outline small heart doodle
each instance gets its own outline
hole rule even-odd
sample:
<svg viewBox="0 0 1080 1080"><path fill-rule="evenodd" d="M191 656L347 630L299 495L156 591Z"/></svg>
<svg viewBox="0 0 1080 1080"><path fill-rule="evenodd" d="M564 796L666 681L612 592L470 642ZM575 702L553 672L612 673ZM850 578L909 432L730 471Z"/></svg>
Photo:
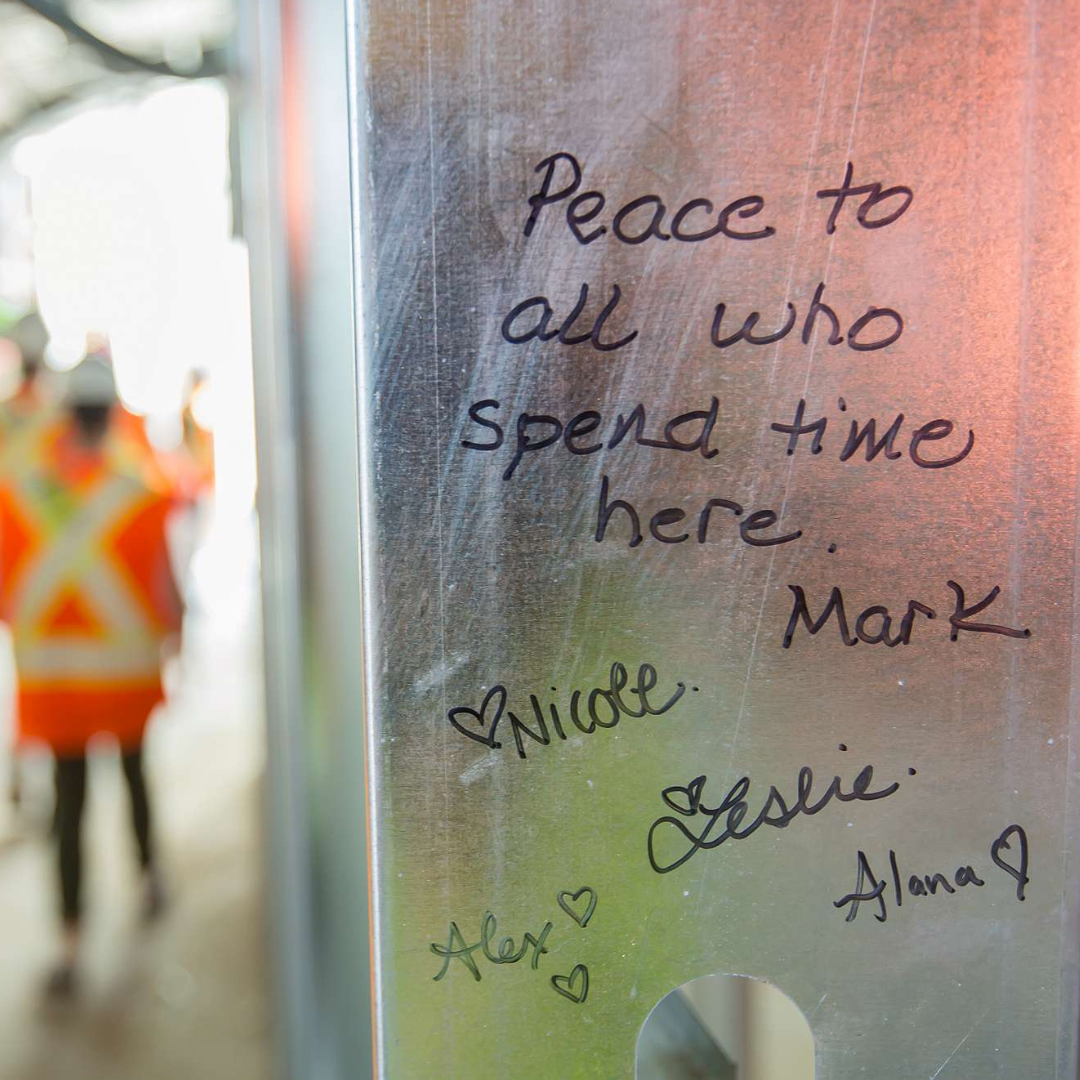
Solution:
<svg viewBox="0 0 1080 1080"><path fill-rule="evenodd" d="M706 779L706 776L699 776L685 786L674 786L664 789L661 794L663 801L672 809L683 816L694 816L700 808L702 789ZM673 798L674 795L686 796L686 805L682 805Z"/></svg>
<svg viewBox="0 0 1080 1080"><path fill-rule="evenodd" d="M586 927L594 912L597 904L597 893L592 887L586 886L572 893L568 890L560 891L557 895L557 902L564 912L568 915L582 928ZM588 894L588 900L583 914L579 914L571 905L586 893Z"/></svg>
<svg viewBox="0 0 1080 1080"><path fill-rule="evenodd" d="M498 749L502 746L495 738L497 728L506 705L507 691L502 685L495 685L489 690L482 703L479 711L468 707L457 707L449 710L447 716L450 723L464 735L493 749ZM477 724L477 731L464 726L456 719L460 715L469 718ZM494 698L498 699L496 710L488 728L487 711Z"/></svg>
<svg viewBox="0 0 1080 1080"><path fill-rule="evenodd" d="M1025 887L1031 882L1027 872L1029 864L1028 843L1026 832L1020 825L1012 824L993 843L991 849L991 860L1000 868L1008 873L1017 883L1016 891L1017 899L1022 902L1025 898ZM1011 851L1010 837L1018 839L1018 866L1015 866L1001 856L1002 849Z"/></svg>
<svg viewBox="0 0 1080 1080"><path fill-rule="evenodd" d="M555 975L551 977L551 983L557 992L575 1003L583 1003L587 996L589 988L589 975L587 967L581 963L574 967L569 976ZM580 981L581 985L580 994L573 989L575 983Z"/></svg>

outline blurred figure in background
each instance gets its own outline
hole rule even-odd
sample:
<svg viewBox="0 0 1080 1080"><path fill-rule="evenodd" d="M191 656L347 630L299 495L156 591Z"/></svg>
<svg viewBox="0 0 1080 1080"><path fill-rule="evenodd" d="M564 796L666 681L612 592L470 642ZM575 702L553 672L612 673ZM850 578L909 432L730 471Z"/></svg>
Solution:
<svg viewBox="0 0 1080 1080"><path fill-rule="evenodd" d="M201 611L200 597L191 570L194 552L205 548L213 520L214 466L213 436L204 425L212 392L205 372L194 368L189 375L184 397L184 405L179 418L179 438L175 445L158 453L162 468L170 483L181 512L175 516L170 534L174 563L186 585L184 596L189 613Z"/></svg>
<svg viewBox="0 0 1080 1080"><path fill-rule="evenodd" d="M178 452L173 456L172 471L175 485L182 497L194 503L207 499L212 491L214 479L214 459L213 436L203 424L201 415L212 392L206 372L194 368L190 373L181 417L182 439Z"/></svg>
<svg viewBox="0 0 1080 1080"><path fill-rule="evenodd" d="M18 348L21 359L21 379L15 394L0 404L0 462L7 465L31 431L39 429L49 419L48 403L41 389L40 380L48 334L40 317L35 311L22 317L12 329L9 336Z"/></svg>
<svg viewBox="0 0 1080 1080"><path fill-rule="evenodd" d="M159 912L164 899L152 838L152 817L141 752L148 715L163 698L160 668L163 645L180 629L181 603L166 547L166 525L172 499L148 485L116 449L112 435L118 406L111 371L98 359L87 359L72 371L64 407L55 425L38 441L39 451L0 477L0 614L11 626L18 680L18 727L20 739L44 741L56 756L56 824L64 955L47 984L51 994L69 994L76 985L80 939L82 876L81 830L86 790L88 742L97 735L112 735L120 745L149 917Z"/></svg>
<svg viewBox="0 0 1080 1080"><path fill-rule="evenodd" d="M172 490L173 486L162 464L161 460L148 439L143 419L124 408L118 401L110 416L109 445L110 457L124 468L134 473L151 489L163 492ZM112 353L108 335L100 332L89 332L86 339L86 350L81 364L89 361L113 371Z"/></svg>
<svg viewBox="0 0 1080 1080"><path fill-rule="evenodd" d="M20 381L13 395L0 403L0 477L12 475L21 468L21 459L33 458L35 439L40 438L54 418L54 411L40 384L48 333L41 318L35 311L22 316L7 335L17 348L20 356ZM9 797L13 807L19 809L22 793L22 775L17 747L13 747L10 754Z"/></svg>

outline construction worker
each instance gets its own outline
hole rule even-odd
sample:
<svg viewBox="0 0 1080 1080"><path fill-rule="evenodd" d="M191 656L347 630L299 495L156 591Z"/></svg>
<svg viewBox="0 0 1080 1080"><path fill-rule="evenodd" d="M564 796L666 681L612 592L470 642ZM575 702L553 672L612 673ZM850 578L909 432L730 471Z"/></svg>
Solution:
<svg viewBox="0 0 1080 1080"><path fill-rule="evenodd" d="M41 427L52 415L49 403L41 391L40 377L48 335L40 316L33 312L20 318L8 335L19 350L21 371L19 386L11 397L0 403L0 461L7 461L18 448L17 444L33 430Z"/></svg>
<svg viewBox="0 0 1080 1080"><path fill-rule="evenodd" d="M166 521L171 505L168 497L151 489L108 448L116 401L111 371L98 360L84 360L71 374L62 420L43 441L41 459L0 480L0 616L11 625L18 682L18 727L20 739L44 741L56 756L56 814L64 956L47 984L51 994L69 994L76 986L80 939L82 868L80 837L86 786L88 742L97 735L111 735L119 742L144 882L146 915L156 915L164 900L152 839L151 809L140 752L149 715L163 697L160 667L162 646L180 627L181 605L166 545Z"/></svg>
<svg viewBox="0 0 1080 1080"><path fill-rule="evenodd" d="M54 404L42 390L41 377L48 334L40 316L35 312L30 312L17 321L7 336L17 348L20 356L20 382L14 394L0 403L0 476L12 475L23 467L21 463L34 455L38 443L55 419L56 410ZM11 746L8 782L9 800L16 812L21 806L23 790L21 764L17 746Z"/></svg>
<svg viewBox="0 0 1080 1080"><path fill-rule="evenodd" d="M177 469L176 485L191 500L196 501L212 492L214 479L214 452L213 435L203 423L199 408L213 393L205 371L196 368L190 373L184 408L181 417L183 431L182 444L182 463Z"/></svg>
<svg viewBox="0 0 1080 1080"><path fill-rule="evenodd" d="M162 460L149 441L143 419L124 408L122 403L118 403L111 416L109 446L111 455L123 468L136 473L150 487L163 493L173 490L173 483L163 466ZM113 371L112 351L108 335L92 331L86 334L86 351L81 362L89 360L98 362Z"/></svg>

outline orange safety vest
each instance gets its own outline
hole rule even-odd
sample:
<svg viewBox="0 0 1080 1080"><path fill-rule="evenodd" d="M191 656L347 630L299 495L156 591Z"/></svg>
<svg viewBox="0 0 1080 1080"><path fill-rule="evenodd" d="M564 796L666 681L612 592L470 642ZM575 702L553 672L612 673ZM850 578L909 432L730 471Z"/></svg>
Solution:
<svg viewBox="0 0 1080 1080"><path fill-rule="evenodd" d="M66 423L50 439L42 458L0 478L0 616L11 626L18 680L18 729L21 740L41 739L59 753L80 753L94 734L112 733L125 748L135 748L141 741L150 712L163 697L159 654L163 640L179 627L180 609L168 557L165 525L172 501L151 489L135 475L110 463L109 455L79 449Z"/></svg>
<svg viewBox="0 0 1080 1080"><path fill-rule="evenodd" d="M142 418L129 412L123 406L119 405L114 408L111 420L110 453L114 461L121 467L135 473L148 486L161 493L174 492L174 484L165 467L162 457L150 444Z"/></svg>

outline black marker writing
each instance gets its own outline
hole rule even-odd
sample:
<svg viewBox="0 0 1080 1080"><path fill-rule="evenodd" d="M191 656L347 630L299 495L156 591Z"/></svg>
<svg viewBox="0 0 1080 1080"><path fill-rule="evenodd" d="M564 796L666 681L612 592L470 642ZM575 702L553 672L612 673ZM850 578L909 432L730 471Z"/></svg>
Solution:
<svg viewBox="0 0 1080 1080"><path fill-rule="evenodd" d="M878 438L878 421L873 416L863 424L855 419L851 420L846 440L839 452L839 460L844 463L856 456L862 448L866 462L872 462L880 455L889 460L896 460L904 456L894 445L899 437L906 417L900 412ZM930 457L924 443L946 439L954 433L955 426L952 420L938 418L925 423L910 434L908 453L913 463L924 469L944 469L961 462L970 454L975 442L974 430L969 430L962 448L943 457ZM806 420L806 402L801 398L796 407L792 423L773 422L770 426L773 431L788 435L786 451L789 456L794 454L802 437L811 435L810 452L815 455L822 453L824 437L828 427L829 418L825 415L813 420ZM839 398L839 408L843 413L848 407L844 398Z"/></svg>
<svg viewBox="0 0 1080 1080"><path fill-rule="evenodd" d="M638 547L645 538L642 528L642 518L634 504L622 498L611 497L609 479L605 474L601 480L594 538L597 543L604 542L611 528L613 537L626 538L627 547ZM779 535L760 535L778 523L780 517L774 510L753 510L739 523L738 534L743 543L755 547L768 547L793 542L802 536L801 530ZM687 512L681 507L666 507L654 513L648 523L648 535L660 544L681 544L691 539L691 533L682 527L673 532L660 530L676 526L687 519ZM696 544L705 544L713 518L713 510L729 511L739 520L746 512L740 503L726 498L710 498L697 514L693 534Z"/></svg>
<svg viewBox="0 0 1080 1080"><path fill-rule="evenodd" d="M645 403L638 403L628 413L618 412L616 419L605 426L605 418L600 412L589 410L577 413L564 423L559 417L545 413L519 412L514 423L514 448L512 458L501 476L505 482L511 479L527 455L533 455L562 443L562 448L573 456L588 456L601 451L616 449L622 444L687 453L698 452L706 460L714 458L719 452L709 444L718 418L719 400L714 395L706 408L692 410L675 415L663 423L662 438L657 424L650 424ZM484 416L500 409L500 401L490 398L473 403L468 410L469 420L493 433L482 443L473 438L461 440L461 446L474 451L491 452L500 449L506 441L504 426L496 417Z"/></svg>
<svg viewBox="0 0 1080 1080"><path fill-rule="evenodd" d="M566 741L569 723L583 734L592 734L599 728L612 728L618 725L623 717L643 718L647 715L659 716L669 711L682 697L686 689L682 682L677 683L675 691L660 705L650 702L649 695L657 687L658 679L655 667L647 663L639 666L635 685L630 685L626 666L617 661L611 665L607 685L586 690L572 690L567 710L561 712L555 702L549 702L545 709L536 693L528 696L535 726L531 728L513 711L506 708L508 693L504 685L498 684L489 689L478 710L464 705L448 710L447 718L452 726L465 736L496 751L502 747L496 736L504 715L509 723L519 758L527 758L524 736L541 745L550 745L551 739L548 721L557 737ZM637 700L627 700L626 692Z"/></svg>
<svg viewBox="0 0 1080 1080"><path fill-rule="evenodd" d="M813 771L808 765L799 769L795 800L791 807L775 786L771 786L761 811L748 825L742 825L750 810L746 800L751 784L749 777L742 777L731 787L718 806L709 808L702 799L706 776L699 776L683 787L676 786L664 789L660 797L680 817L664 816L654 821L648 830L647 849L650 865L657 874L669 873L684 864L700 850L712 850L731 840L737 841L747 839L763 825L784 829L798 816L815 816L832 802L875 801L889 797L900 789L898 781L872 792L873 766L867 765L856 776L848 791L844 791L842 778L835 776L822 796L812 803ZM672 831L678 834L677 840L689 846L676 857L658 853L656 837L659 830L670 840ZM721 832L711 836L722 817L726 825ZM692 828L685 819L689 819L697 828Z"/></svg>
<svg viewBox="0 0 1080 1080"><path fill-rule="evenodd" d="M913 194L911 188L899 185L883 189L881 182L852 186L853 164L848 161L842 185L838 188L819 190L816 194L819 199L835 199L826 224L826 234L835 233L837 219L847 199L859 196L866 196L860 204L856 216L858 224L867 229L876 229L884 227L899 219L911 205ZM871 213L880 205L894 199L898 199L887 212L882 212L871 217Z"/></svg>
<svg viewBox="0 0 1080 1080"><path fill-rule="evenodd" d="M851 350L863 352L883 349L895 343L903 333L904 323L902 316L892 308L871 306L847 326L846 335L841 332L841 320L835 310L822 299L826 284L821 281L817 286L802 323L801 340L807 345L819 325L826 327L826 341L831 347L846 342ZM753 345L766 345L784 339L795 326L797 314L796 306L788 301L786 317L777 328L762 334L753 333L761 317L760 311L752 311L744 320L740 329L726 335L721 333L727 310L726 304L720 303L716 305L709 338L715 348L725 349L741 342Z"/></svg>
<svg viewBox="0 0 1080 1080"><path fill-rule="evenodd" d="M628 201L614 215L611 225L612 235L625 245L639 245L651 240L664 241L673 240L690 243L706 241L718 235L743 242L764 239L776 233L770 225L753 228L740 227L740 222L757 216L764 208L764 200L755 194L732 200L718 212L715 223L707 222L714 211L714 204L708 199L694 198L683 204L672 217L669 231L665 230L667 207L659 195L647 194ZM537 164L534 171L542 175L539 189L528 198L529 212L523 231L526 238L532 236L543 209L568 200L564 221L578 244L588 245L608 232L608 225L590 226L604 209L607 199L603 192L591 190L576 194L583 178L581 164L573 154L561 151L548 156Z"/></svg>
<svg viewBox="0 0 1080 1080"><path fill-rule="evenodd" d="M447 944L443 946L433 942L429 945L432 952L443 958L443 965L432 980L439 981L446 976L452 960L457 959L469 969L475 981L481 981L481 974L473 954L479 950L486 959L494 964L512 964L521 960L532 946L533 951L531 965L534 970L538 967L540 956L548 951L545 942L554 925L549 921L545 924L538 937L528 933L524 933L520 949L515 943L513 938L508 936L501 938L493 953L492 945L497 929L497 921L492 912L486 911L481 920L480 940L471 945L466 942L456 923L451 922Z"/></svg>
<svg viewBox="0 0 1080 1080"><path fill-rule="evenodd" d="M863 903L873 906L875 920L884 924L888 918L888 906L891 902L897 909L903 907L906 898L949 897L970 886L980 890L988 883L971 864L961 865L951 873L936 872L910 875L904 883L898 857L894 850L889 851L889 876L875 874L866 853L859 849L856 858L856 878L853 891L832 903L838 909L848 908L844 922L854 922ZM991 860L1016 881L1016 896L1019 901L1025 900L1025 888L1028 883L1028 843L1025 831L1018 825L1011 825L991 844ZM1011 850L1015 839L1017 867L1001 857L1001 850Z"/></svg>
<svg viewBox="0 0 1080 1080"><path fill-rule="evenodd" d="M818 635L833 618L841 640L845 646L855 646L860 642L873 645L882 644L889 648L910 644L918 614L931 621L938 615L934 609L916 600L909 600L897 634L892 634L893 617L886 605L874 604L862 610L855 620L853 633L847 617L843 595L840 587L833 587L825 606L816 618L812 615L803 586L788 584L795 598L782 642L782 649L790 648L800 622L810 636ZM999 635L1022 639L1031 638L1031 631L993 624L969 622L970 617L986 609L1000 595L1000 587L996 586L979 602L967 608L963 588L950 579L946 584L955 594L955 608L949 618L951 642L957 641L961 632Z"/></svg>
<svg viewBox="0 0 1080 1080"><path fill-rule="evenodd" d="M511 344L524 344L534 340L546 342L554 339L565 345L579 345L587 342L598 351L614 351L627 345L637 337L637 329L615 341L601 339L605 324L617 307L622 294L618 284L612 285L612 295L585 333L570 334L584 308L589 294L588 284L582 284L577 303L568 317L554 328L549 325L555 313L547 298L541 295L530 298L516 305L502 321L501 332L504 339Z"/></svg>

